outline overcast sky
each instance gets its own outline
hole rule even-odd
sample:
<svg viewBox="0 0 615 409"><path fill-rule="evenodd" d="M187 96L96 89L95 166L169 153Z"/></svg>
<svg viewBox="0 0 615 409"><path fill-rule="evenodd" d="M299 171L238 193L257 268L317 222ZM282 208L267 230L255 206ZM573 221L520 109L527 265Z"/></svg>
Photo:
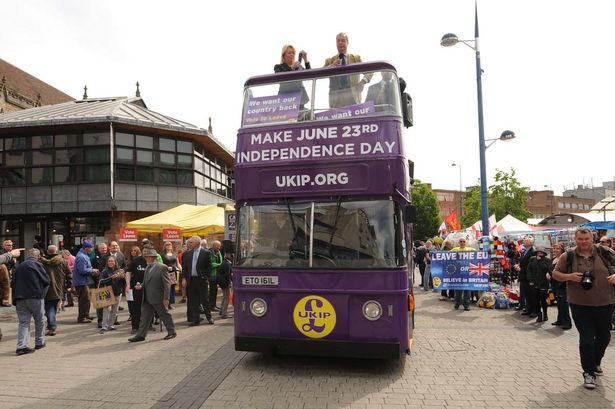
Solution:
<svg viewBox="0 0 615 409"><path fill-rule="evenodd" d="M306 50L313 67L322 66L326 58L336 53L335 35L342 30L350 36L349 52L361 55L363 60L387 60L394 64L408 84L407 90L413 97L415 126L405 132L407 156L415 162L415 176L437 188L459 189L459 168L450 166L453 161L461 164L463 186L476 185L479 175L479 161L475 65L474 51L462 44L447 49L438 45L442 35L451 31L463 39L474 39L474 0L336 1L281 2L265 0L249 1L127 1L27 0L7 2L2 6L2 36L0 57L74 97L81 98L86 83L89 97L133 96L137 79L141 85L141 94L150 109L206 128L211 116L215 137L234 152L240 115L243 82L250 76L272 72L284 43ZM581 183L599 185L615 177L613 128L615 84L612 32L615 4L613 0L478 0L486 138L497 138L504 129L514 130L518 138L509 142L498 142L487 151L487 172L490 183L497 169L515 168L521 183L534 189L551 188L557 192Z"/></svg>

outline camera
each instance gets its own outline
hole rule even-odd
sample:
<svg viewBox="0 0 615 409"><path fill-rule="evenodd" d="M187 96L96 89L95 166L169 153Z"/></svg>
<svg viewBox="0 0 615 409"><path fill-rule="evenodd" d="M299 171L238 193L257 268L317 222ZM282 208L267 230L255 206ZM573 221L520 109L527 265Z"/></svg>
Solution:
<svg viewBox="0 0 615 409"><path fill-rule="evenodd" d="M594 282L595 276L594 272L592 271L588 271L584 272L582 277L581 284L582 288L586 290L590 290L592 287Z"/></svg>

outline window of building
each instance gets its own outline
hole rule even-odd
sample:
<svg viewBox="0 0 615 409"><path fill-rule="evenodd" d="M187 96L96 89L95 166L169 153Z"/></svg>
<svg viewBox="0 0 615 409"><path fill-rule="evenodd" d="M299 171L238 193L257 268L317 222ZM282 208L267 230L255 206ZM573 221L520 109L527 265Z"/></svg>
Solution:
<svg viewBox="0 0 615 409"><path fill-rule="evenodd" d="M154 152L150 151L137 150L137 162L141 164L153 164L153 153Z"/></svg>
<svg viewBox="0 0 615 409"><path fill-rule="evenodd" d="M54 168L54 181L57 183L64 183L76 180L75 173L76 167L59 166Z"/></svg>
<svg viewBox="0 0 615 409"><path fill-rule="evenodd" d="M564 207L564 203L562 202L558 202L558 208L563 209Z"/></svg>
<svg viewBox="0 0 615 409"><path fill-rule="evenodd" d="M26 147L26 138L24 137L11 137L13 138L9 138L5 139L5 150L9 151L10 150L18 150L25 149Z"/></svg>
<svg viewBox="0 0 615 409"><path fill-rule="evenodd" d="M177 173L177 183L178 185L187 186L193 185L193 172L188 170L178 170Z"/></svg>
<svg viewBox="0 0 615 409"><path fill-rule="evenodd" d="M184 141L178 140L177 143L177 152L193 154L193 147L192 142L188 141Z"/></svg>
<svg viewBox="0 0 615 409"><path fill-rule="evenodd" d="M5 166L11 167L12 166L25 166L25 153L23 152L6 152L5 157Z"/></svg>
<svg viewBox="0 0 615 409"><path fill-rule="evenodd" d="M159 172L159 182L162 184L169 184L173 185L176 184L175 170L165 169L160 169Z"/></svg>
<svg viewBox="0 0 615 409"><path fill-rule="evenodd" d="M124 162L133 163L134 161L134 150L129 148L119 148L119 146L116 150L116 160L119 162Z"/></svg>
<svg viewBox="0 0 615 409"><path fill-rule="evenodd" d="M46 165L52 164L53 160L53 151L51 150L43 150L39 151L33 151L31 152L32 158L32 163L31 163L33 166Z"/></svg>
<svg viewBox="0 0 615 409"><path fill-rule="evenodd" d="M164 165L176 166L175 165L175 154L173 153L167 153L161 152L160 155L160 162Z"/></svg>
<svg viewBox="0 0 615 409"><path fill-rule="evenodd" d="M84 181L89 182L100 182L109 181L110 177L110 172L108 168L103 168L99 165L100 166L84 166Z"/></svg>
<svg viewBox="0 0 615 409"><path fill-rule="evenodd" d="M154 177L153 173L154 173L152 168L138 166L136 167L135 168L135 180L138 182L154 182Z"/></svg>
<svg viewBox="0 0 615 409"><path fill-rule="evenodd" d="M153 137L142 135L136 135L135 138L136 147L139 148L149 149L153 149Z"/></svg>
<svg viewBox="0 0 615 409"><path fill-rule="evenodd" d="M80 162L79 153L82 151L78 149L56 149L55 152L55 164L72 164Z"/></svg>
<svg viewBox="0 0 615 409"><path fill-rule="evenodd" d="M14 169L6 168L0 168L0 185L25 185L25 168L12 168Z"/></svg>
<svg viewBox="0 0 615 409"><path fill-rule="evenodd" d="M159 141L159 148L162 152L163 151L175 152L175 140L164 138L160 138Z"/></svg>
<svg viewBox="0 0 615 409"><path fill-rule="evenodd" d="M53 136L51 135L45 135L43 136L33 136L31 139L32 149L39 149L52 148L53 146Z"/></svg>
<svg viewBox="0 0 615 409"><path fill-rule="evenodd" d="M178 154L177 157L177 162L179 167L184 167L192 168L192 156L190 155L186 155Z"/></svg>
<svg viewBox="0 0 615 409"><path fill-rule="evenodd" d="M83 133L83 146L105 145L109 145L110 141L110 136L109 132L94 132L90 133Z"/></svg>
<svg viewBox="0 0 615 409"><path fill-rule="evenodd" d="M116 177L118 180L127 181L133 181L135 180L135 176L134 167L130 166L117 166L116 169Z"/></svg>
<svg viewBox="0 0 615 409"><path fill-rule="evenodd" d="M54 140L55 147L58 148L77 146L78 142L78 135L74 134L61 134L59 135L55 135Z"/></svg>
<svg viewBox="0 0 615 409"><path fill-rule="evenodd" d="M35 167L30 169L31 175L31 184L51 184L54 182L53 171L53 167Z"/></svg>
<svg viewBox="0 0 615 409"><path fill-rule="evenodd" d="M133 134L126 133L120 132L116 132L115 135L115 141L116 145L134 147L135 143L135 138Z"/></svg>
<svg viewBox="0 0 615 409"><path fill-rule="evenodd" d="M102 146L104 147L86 148L84 152L85 152L84 159L86 163L109 163L110 159L110 152L108 146Z"/></svg>

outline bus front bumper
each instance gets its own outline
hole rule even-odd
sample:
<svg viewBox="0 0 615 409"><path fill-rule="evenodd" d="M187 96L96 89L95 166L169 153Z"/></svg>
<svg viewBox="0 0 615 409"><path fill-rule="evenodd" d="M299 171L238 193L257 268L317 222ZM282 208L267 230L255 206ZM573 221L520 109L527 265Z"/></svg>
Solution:
<svg viewBox="0 0 615 409"><path fill-rule="evenodd" d="M326 357L365 358L375 359L398 359L408 351L401 351L399 342L361 342L330 340L306 340L282 338L250 337L235 337L235 350L240 351L275 353L286 355L321 356Z"/></svg>

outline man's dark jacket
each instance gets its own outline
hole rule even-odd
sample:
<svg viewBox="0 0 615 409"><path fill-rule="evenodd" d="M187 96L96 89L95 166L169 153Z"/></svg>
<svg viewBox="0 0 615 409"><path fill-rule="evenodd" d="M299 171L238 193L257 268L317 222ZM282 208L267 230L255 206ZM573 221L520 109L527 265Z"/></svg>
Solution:
<svg viewBox="0 0 615 409"><path fill-rule="evenodd" d="M23 262L18 265L13 276L12 286L13 304L16 305L16 300L27 299L43 299L50 284L50 280L42 264L36 258L28 258Z"/></svg>

